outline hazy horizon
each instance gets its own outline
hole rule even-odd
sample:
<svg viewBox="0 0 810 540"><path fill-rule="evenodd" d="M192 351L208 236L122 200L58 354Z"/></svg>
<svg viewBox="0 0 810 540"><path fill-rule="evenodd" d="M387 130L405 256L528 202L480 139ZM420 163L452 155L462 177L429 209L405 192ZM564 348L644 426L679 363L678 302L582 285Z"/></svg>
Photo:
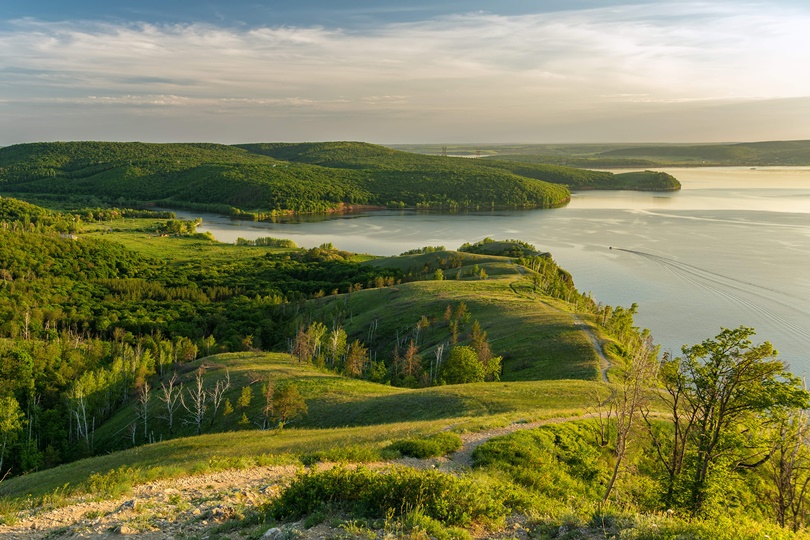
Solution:
<svg viewBox="0 0 810 540"><path fill-rule="evenodd" d="M350 0L338 7L324 0L279 1L270 6L239 0L222 4L187 0L123 2L34 0L25 3L0 0L0 123L0 146L36 141L85 140L224 143L353 140L385 144L494 144L707 143L810 139L810 9L810 4L796 0L764 2L670 2L631 0L624 2L511 0L496 5L476 0L389 2Z"/></svg>

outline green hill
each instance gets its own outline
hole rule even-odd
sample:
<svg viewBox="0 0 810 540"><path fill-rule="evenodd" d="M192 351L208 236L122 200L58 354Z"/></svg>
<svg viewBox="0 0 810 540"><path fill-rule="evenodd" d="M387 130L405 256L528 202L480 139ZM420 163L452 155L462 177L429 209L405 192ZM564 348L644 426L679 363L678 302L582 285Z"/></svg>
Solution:
<svg viewBox="0 0 810 540"><path fill-rule="evenodd" d="M229 375L230 386L224 397L234 406L234 413L224 416L222 404L215 415L209 402L202 431L209 435L225 432L254 432L262 426L265 403L262 387L268 380L278 389L292 382L306 403L309 412L288 422L285 428L300 431L396 425L431 430L439 420L465 424L478 417L478 422L497 424L518 419L532 419L555 414L568 415L582 414L583 404L576 394L594 386L595 381L526 381L520 384L481 383L469 385L452 385L413 389L391 386L343 376L300 363L289 354L244 352L216 355L184 365L180 370L177 382L187 389L193 387L197 368L203 367L205 386L209 389ZM94 435L95 452L101 454L133 447L130 426L139 428L134 438L138 446L144 443L142 416L138 412L138 402L133 399L97 428ZM157 441L196 436L196 427L188 422L189 414L182 407L177 410L171 435L165 415L166 406L161 400L161 384L168 384L168 374L158 378L151 388L147 422L147 440ZM251 388L252 396L249 406L241 407L237 401L245 388ZM269 426L276 427L276 420Z"/></svg>
<svg viewBox="0 0 810 540"><path fill-rule="evenodd" d="M628 148L615 149L600 153L599 156L610 158L636 158L685 164L744 165L766 166L771 165L810 165L810 141L801 140L799 141L775 141L729 144L685 145L650 145Z"/></svg>
<svg viewBox="0 0 810 540"><path fill-rule="evenodd" d="M680 183L673 176L662 172L644 171L644 173L624 173L616 174L604 171L594 171L550 164L530 163L487 158L470 160L474 163L483 167L494 168L508 170L516 174L532 178L542 178L546 181L564 185L573 190L591 189L612 190L670 191L681 189Z"/></svg>
<svg viewBox="0 0 810 540"><path fill-rule="evenodd" d="M23 144L0 149L0 191L17 194L57 194L61 196L93 196L109 202L137 204L152 203L234 213L255 213L259 219L270 213L336 211L351 205L398 206L440 208L534 208L560 205L568 200L569 192L564 188L504 171L482 170L463 160L441 161L363 143L341 143L258 145L170 144L71 142Z"/></svg>
<svg viewBox="0 0 810 540"><path fill-rule="evenodd" d="M497 160L523 164L542 164L586 168L651 168L669 166L791 166L810 165L810 140L774 141L735 143L689 144L531 144L448 145L393 145L392 147L403 151L439 155L446 151L450 155L480 156L486 158L479 161Z"/></svg>

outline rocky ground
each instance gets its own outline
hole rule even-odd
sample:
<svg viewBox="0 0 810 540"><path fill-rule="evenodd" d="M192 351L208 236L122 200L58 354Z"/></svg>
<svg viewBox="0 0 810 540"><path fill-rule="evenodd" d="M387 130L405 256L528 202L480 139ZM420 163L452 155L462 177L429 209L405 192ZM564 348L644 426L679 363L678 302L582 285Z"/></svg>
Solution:
<svg viewBox="0 0 810 540"><path fill-rule="evenodd" d="M122 536L150 540L264 537L273 540L347 538L396 538L399 531L383 528L377 531L360 530L323 523L307 529L302 522L264 531L261 526L245 522L243 518L252 515L259 506L275 497L300 468L293 466L274 466L221 472L153 482L134 487L126 497L115 500L94 500L91 495L53 508L39 508L21 512L13 524L0 525L0 540L77 539L116 538ZM492 437L542 425L572 420L565 418L528 423L517 423L502 428L462 435L463 448L447 457L427 459L404 458L393 462L371 464L367 466L382 467L394 465L437 469L456 472L470 466L473 449ZM528 532L518 517L503 531L495 536L506 538L528 538ZM327 468L333 464L319 464L318 467Z"/></svg>

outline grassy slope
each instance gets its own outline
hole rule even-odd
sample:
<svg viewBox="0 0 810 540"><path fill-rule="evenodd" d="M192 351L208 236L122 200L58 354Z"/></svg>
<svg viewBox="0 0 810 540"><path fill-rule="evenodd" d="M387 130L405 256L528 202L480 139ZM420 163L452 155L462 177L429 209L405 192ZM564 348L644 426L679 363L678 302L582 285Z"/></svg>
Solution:
<svg viewBox="0 0 810 540"><path fill-rule="evenodd" d="M350 338L366 342L369 325L376 319L379 325L374 343L367 343L380 359L392 356L396 331L403 335L410 331L423 315L435 321L421 334L419 348L425 363L434 357L433 350L437 344L447 341L449 334L443 316L448 303L455 308L460 301L466 304L471 314L470 322L460 331L460 343L465 344L472 320L477 319L488 334L494 354L504 356L503 380L592 379L598 377L598 359L586 335L574 325L573 316L561 302L533 293L528 270L520 270L505 257L448 251L423 254L371 259L366 263L385 268L396 268L419 277L427 266L431 275L442 259L461 258L462 267L445 271L445 281L418 281L387 288L358 291L348 295L311 300L305 312L325 321L328 327L335 313L342 312L346 318L343 324ZM138 230L145 220L119 220L113 225L115 239L134 251L180 264L206 259L228 260L235 257L257 257L273 248L228 245L196 237L162 238ZM475 265L485 270L489 277L483 281L472 276ZM91 234L105 238L111 236L100 231ZM485 246L501 250L501 242ZM459 271L464 278L454 279Z"/></svg>
<svg viewBox="0 0 810 540"><path fill-rule="evenodd" d="M428 434L452 427L456 430L475 429L521 420L578 415L584 412L582 395L589 393L596 383L585 381L540 381L517 383L491 383L438 387L415 390L399 389L341 377L296 364L285 354L239 353L207 358L188 365L190 371L203 362L210 367L206 377L217 378L228 368L234 383L245 382L259 376L272 376L276 382L294 378L310 409L309 418L298 427L264 432L251 429L181 438L79 461L41 472L6 480L0 486L0 495L12 497L46 494L69 483L74 488L95 473L104 474L121 467L156 469L145 473L155 477L173 477L205 471L213 467L249 465L256 456L269 455L264 462L294 462L304 454L338 447L357 446L380 448L397 438ZM126 425L135 414L130 406L124 409L96 433L97 438L114 436L117 428ZM239 389L235 387L230 396L234 401Z"/></svg>
<svg viewBox="0 0 810 540"><path fill-rule="evenodd" d="M384 289L354 293L348 306L353 314L351 324L346 326L349 332L363 333L374 319L378 319L379 354L391 354L397 329L402 333L415 325L423 315L436 320L421 335L420 352L425 363L434 357L433 348L448 338L446 322L442 320L447 304L455 308L459 302L464 302L471 314L470 322L477 319L488 335L494 354L504 356L503 380L592 379L598 376L598 358L584 333L574 326L573 316L560 303L532 292L530 279L506 258L455 252L434 253L373 260L366 263L384 266L397 266L404 271L423 268L426 263L452 255L462 257L462 268L444 271L445 281L421 281ZM475 264L485 270L489 277L483 281L471 276ZM459 337L463 345L471 324L467 324ZM460 280L453 279L458 271L466 277Z"/></svg>
<svg viewBox="0 0 810 540"><path fill-rule="evenodd" d="M368 263L417 270L438 257L456 255L463 259L463 267L452 271L470 272L475 264L489 272L490 278L415 282L387 288L361 291L337 297L310 301L312 309L327 312L340 304L352 314L346 330L363 335L370 319L380 318L379 339L399 328L408 328L424 314L442 315L447 304L465 301L473 318L479 320L488 333L494 352L505 356L504 381L522 381L436 387L411 390L349 379L293 363L288 355L268 353L237 353L210 357L185 366L182 376L187 385L198 365L204 364L209 385L229 371L233 385L226 397L235 405L243 386L251 385L254 397L248 410L237 409L227 420L219 413L212 423L206 420L203 436L181 438L85 460L20 478L6 480L0 487L0 495L45 494L68 482L75 487L94 473L104 473L125 466L144 469L162 467L147 474L158 477L189 474L205 470L218 460L255 460L257 455L270 454L269 461L288 461L310 452L356 445L379 449L394 438L430 433L450 427L473 430L514 421L581 414L587 405L581 396L590 394L596 384L597 360L585 334L574 328L570 314L533 296L528 279L503 257L452 252L435 253L373 260ZM261 381L269 378L276 384L293 379L308 405L309 414L281 432L259 432L254 429L262 414ZM157 256L164 249L180 262L202 246L214 257L229 257L233 247L187 238L170 239L171 247L144 245L136 226L137 220L119 227L131 232L115 234L142 252ZM129 446L127 429L137 416L132 402L95 431L96 450L110 450ZM150 411L150 429L155 440L170 438L161 414L162 404L153 388ZM423 332L422 353L429 358L431 346L447 337L441 322ZM175 427L177 436L193 435L194 427L182 423L183 411ZM238 425L243 412L251 419L251 425ZM586 380L532 380L581 378Z"/></svg>

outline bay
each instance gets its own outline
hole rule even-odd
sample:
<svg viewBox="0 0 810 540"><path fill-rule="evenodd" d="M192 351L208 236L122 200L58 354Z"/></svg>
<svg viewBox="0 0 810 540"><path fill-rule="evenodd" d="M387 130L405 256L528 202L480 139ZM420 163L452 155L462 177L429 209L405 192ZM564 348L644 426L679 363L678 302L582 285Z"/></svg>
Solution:
<svg viewBox="0 0 810 540"><path fill-rule="evenodd" d="M552 253L555 261L572 273L579 290L592 292L596 300L613 305L639 304L636 324L650 329L663 350L678 354L682 345L697 343L718 333L722 327L750 326L757 329L756 342L770 340L795 373L802 375L810 366L810 168L724 168L665 169L680 180L684 188L677 192L590 191L575 193L567 207L548 210L477 212L450 214L384 210L326 217L311 217L280 223L234 221L222 216L204 215L201 230L224 242L268 236L292 239L304 248L330 242L340 249L380 255L393 255L425 245L443 245L450 249L488 237L522 239ZM183 219L201 215L193 212L177 212Z"/></svg>

